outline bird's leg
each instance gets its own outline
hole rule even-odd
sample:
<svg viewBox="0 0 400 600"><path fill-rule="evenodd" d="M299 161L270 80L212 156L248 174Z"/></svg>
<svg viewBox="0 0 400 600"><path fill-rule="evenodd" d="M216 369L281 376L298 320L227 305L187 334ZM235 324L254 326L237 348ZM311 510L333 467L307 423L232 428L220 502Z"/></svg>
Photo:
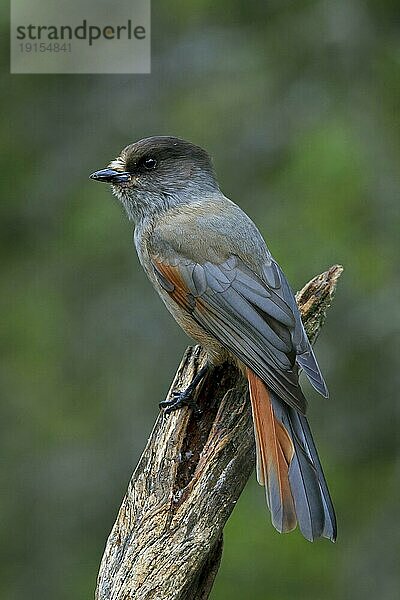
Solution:
<svg viewBox="0 0 400 600"><path fill-rule="evenodd" d="M204 377L210 368L210 364L207 362L198 372L188 387L182 391L172 391L172 400L165 400L159 403L159 407L164 409L164 413L167 414L184 406L189 406L197 413L201 413L193 397L197 387Z"/></svg>

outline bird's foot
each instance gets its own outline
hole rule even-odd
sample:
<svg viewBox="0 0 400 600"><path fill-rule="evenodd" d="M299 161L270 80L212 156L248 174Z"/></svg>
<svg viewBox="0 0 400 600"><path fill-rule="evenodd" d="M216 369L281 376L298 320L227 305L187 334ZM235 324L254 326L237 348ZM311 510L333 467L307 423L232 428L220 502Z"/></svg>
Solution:
<svg viewBox="0 0 400 600"><path fill-rule="evenodd" d="M164 410L164 414L168 414L184 406L189 406L197 417L201 415L201 411L194 399L196 390L199 384L204 378L210 367L208 361L198 372L188 387L182 391L172 391L172 400L165 400L159 403L159 407Z"/></svg>
<svg viewBox="0 0 400 600"><path fill-rule="evenodd" d="M168 414L185 406L189 406L193 410L196 415L200 415L201 413L200 409L195 401L193 397L194 393L193 389L188 388L188 389L181 391L176 391L172 392L172 400L165 400L159 403L160 408L164 409L164 414Z"/></svg>

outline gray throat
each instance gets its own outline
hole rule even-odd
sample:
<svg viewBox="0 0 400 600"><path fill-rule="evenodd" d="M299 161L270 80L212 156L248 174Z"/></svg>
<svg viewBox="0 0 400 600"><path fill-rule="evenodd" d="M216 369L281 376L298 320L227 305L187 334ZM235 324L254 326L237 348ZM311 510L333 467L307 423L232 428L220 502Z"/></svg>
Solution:
<svg viewBox="0 0 400 600"><path fill-rule="evenodd" d="M112 186L113 193L122 204L129 219L137 225L143 220L153 217L179 205L186 205L201 201L201 200L222 195L219 189L216 185L205 185L199 186L197 182L190 183L178 190L170 191L165 191L137 190L133 193L116 186Z"/></svg>

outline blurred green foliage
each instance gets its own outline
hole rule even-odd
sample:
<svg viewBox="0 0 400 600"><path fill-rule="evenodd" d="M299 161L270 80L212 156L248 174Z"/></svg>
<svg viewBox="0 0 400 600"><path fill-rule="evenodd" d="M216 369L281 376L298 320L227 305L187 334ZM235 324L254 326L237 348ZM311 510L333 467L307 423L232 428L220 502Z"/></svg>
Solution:
<svg viewBox="0 0 400 600"><path fill-rule="evenodd" d="M127 143L152 134L175 134L204 146L213 154L223 190L254 218L295 288L337 261L346 268L316 352L332 393L329 401L320 400L310 389L310 418L336 506L339 526L338 543L308 543L297 533L279 537L270 524L261 489L251 480L226 528L224 557L211 599L296 600L395 599L400 583L396 561L399 554L398 367L398 307L400 107L400 6L393 0L284 1L200 0L196 3L152 0L153 68L150 76L13 76L8 74L8 15L2 7L1 173L1 391L0 599L82 600L92 597L99 560L123 493L187 341L156 298L137 263L131 240L131 227L107 189L88 180L88 173L104 166Z"/></svg>

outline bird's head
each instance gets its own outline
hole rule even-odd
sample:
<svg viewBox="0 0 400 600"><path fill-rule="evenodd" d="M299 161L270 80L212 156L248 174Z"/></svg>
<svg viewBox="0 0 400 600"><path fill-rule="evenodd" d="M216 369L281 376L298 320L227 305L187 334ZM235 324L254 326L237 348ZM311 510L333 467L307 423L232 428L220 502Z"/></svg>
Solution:
<svg viewBox="0 0 400 600"><path fill-rule="evenodd" d="M219 189L210 157L205 150L191 143L175 137L159 136L142 139L124 148L116 159L112 160L105 169L93 173L89 176L94 180L111 184L112 190L124 206L129 218L136 221L142 217L180 203L189 203L206 195L214 193Z"/></svg>

